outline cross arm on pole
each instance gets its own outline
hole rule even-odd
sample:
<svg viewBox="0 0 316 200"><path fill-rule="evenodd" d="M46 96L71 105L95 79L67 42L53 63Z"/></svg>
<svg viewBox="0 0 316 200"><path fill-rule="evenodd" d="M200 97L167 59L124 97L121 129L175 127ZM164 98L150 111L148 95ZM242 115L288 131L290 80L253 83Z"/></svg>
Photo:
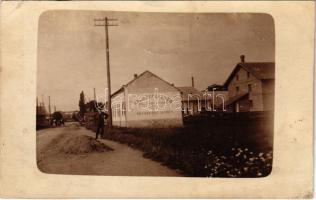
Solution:
<svg viewBox="0 0 316 200"><path fill-rule="evenodd" d="M105 18L101 19L99 17L98 19L94 19L94 26L119 26L116 24L109 24L108 22L110 21L115 22L113 21L118 21L118 19L112 18Z"/></svg>
<svg viewBox="0 0 316 200"><path fill-rule="evenodd" d="M94 19L94 21L105 21L105 19Z"/></svg>
<svg viewBox="0 0 316 200"><path fill-rule="evenodd" d="M103 22L104 23L94 23L94 26L118 26L118 24L111 24Z"/></svg>
<svg viewBox="0 0 316 200"><path fill-rule="evenodd" d="M109 18L105 19L106 18L102 19L94 19L94 21L103 21L103 22L107 20L108 21L118 21L118 19L113 18Z"/></svg>

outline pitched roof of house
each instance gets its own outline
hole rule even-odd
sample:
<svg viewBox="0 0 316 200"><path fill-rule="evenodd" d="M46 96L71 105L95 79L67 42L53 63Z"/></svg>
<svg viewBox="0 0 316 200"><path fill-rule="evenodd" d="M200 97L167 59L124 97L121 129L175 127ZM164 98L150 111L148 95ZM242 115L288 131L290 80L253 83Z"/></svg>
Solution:
<svg viewBox="0 0 316 200"><path fill-rule="evenodd" d="M176 87L180 90L181 94L182 100L188 100L189 93L190 95L200 95L198 96L201 98L203 97L203 93L197 90L196 88L192 87ZM192 100L196 100L194 98L194 96L192 98Z"/></svg>
<svg viewBox="0 0 316 200"><path fill-rule="evenodd" d="M246 92L248 93L241 93L234 96L228 99L229 100L225 102L226 106L227 106L235 102L244 97L248 95L250 93Z"/></svg>
<svg viewBox="0 0 316 200"><path fill-rule="evenodd" d="M213 91L214 88L216 91L225 91L226 89L223 85L215 84L211 84L213 85L209 85L206 89L208 91Z"/></svg>
<svg viewBox="0 0 316 200"><path fill-rule="evenodd" d="M146 70L135 78L130 81L126 84L121 87L121 88L116 91L117 92L112 93L111 97L122 91L123 91L124 87L125 86L131 85L130 84L144 75L148 73L157 78L166 83L177 90L179 90L178 88L166 81L161 78L153 73L147 70Z"/></svg>
<svg viewBox="0 0 316 200"><path fill-rule="evenodd" d="M260 80L267 79L274 79L275 77L275 63L273 62L246 62L244 63L238 63L226 81L225 80L224 86L227 87L230 82L241 67L242 68L246 70L246 71L250 73L258 79Z"/></svg>

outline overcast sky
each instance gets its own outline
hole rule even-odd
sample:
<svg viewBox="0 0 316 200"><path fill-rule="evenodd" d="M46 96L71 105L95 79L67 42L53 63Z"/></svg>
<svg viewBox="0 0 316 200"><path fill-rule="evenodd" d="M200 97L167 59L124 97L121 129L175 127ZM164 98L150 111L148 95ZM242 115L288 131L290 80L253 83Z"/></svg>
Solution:
<svg viewBox="0 0 316 200"><path fill-rule="evenodd" d="M78 109L79 94L83 90L86 96L86 100L93 99L93 88L95 87L98 95L102 95L105 87L107 87L106 71L105 40L104 27L94 27L94 18L109 17L117 18L119 26L110 27L110 56L112 92L114 92L133 78L134 73L140 74L146 70L150 71L176 86L191 86L191 76L194 76L196 89L201 90L214 83L223 84L235 65L239 62L241 53L246 56L246 62L274 62L275 51L274 30L274 23L271 16L263 14L188 14L154 13L120 12L76 11L50 11L41 15L39 23L38 46L38 70L37 95L40 101L43 97L46 105L48 104L47 95L51 96L52 105L56 105L57 110L69 111Z"/></svg>

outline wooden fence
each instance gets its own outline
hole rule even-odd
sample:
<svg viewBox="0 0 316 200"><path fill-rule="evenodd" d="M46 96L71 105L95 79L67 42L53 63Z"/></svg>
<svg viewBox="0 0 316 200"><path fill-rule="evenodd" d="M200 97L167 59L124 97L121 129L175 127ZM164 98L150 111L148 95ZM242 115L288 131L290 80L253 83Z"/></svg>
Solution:
<svg viewBox="0 0 316 200"><path fill-rule="evenodd" d="M225 143L230 142L234 144L238 144L260 150L272 150L273 146L274 115L273 112L255 112L233 113L210 113L212 112L201 115L188 117L184 119L184 123L186 127L193 127L196 129L209 135L209 138L214 140L214 143Z"/></svg>

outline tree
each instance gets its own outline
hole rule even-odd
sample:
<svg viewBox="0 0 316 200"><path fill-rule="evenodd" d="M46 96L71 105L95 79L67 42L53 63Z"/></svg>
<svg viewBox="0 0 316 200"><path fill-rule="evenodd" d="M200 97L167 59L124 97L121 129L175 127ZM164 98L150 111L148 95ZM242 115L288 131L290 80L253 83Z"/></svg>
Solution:
<svg viewBox="0 0 316 200"><path fill-rule="evenodd" d="M84 93L83 90L80 94L79 107L79 114L83 119L83 117L86 112L86 108L85 101Z"/></svg>
<svg viewBox="0 0 316 200"><path fill-rule="evenodd" d="M63 120L63 116L61 112L55 112L52 114L52 118L58 121L61 120Z"/></svg>
<svg viewBox="0 0 316 200"><path fill-rule="evenodd" d="M96 111L95 102L97 101L92 100L86 103L86 107L89 113L89 111L95 112Z"/></svg>

